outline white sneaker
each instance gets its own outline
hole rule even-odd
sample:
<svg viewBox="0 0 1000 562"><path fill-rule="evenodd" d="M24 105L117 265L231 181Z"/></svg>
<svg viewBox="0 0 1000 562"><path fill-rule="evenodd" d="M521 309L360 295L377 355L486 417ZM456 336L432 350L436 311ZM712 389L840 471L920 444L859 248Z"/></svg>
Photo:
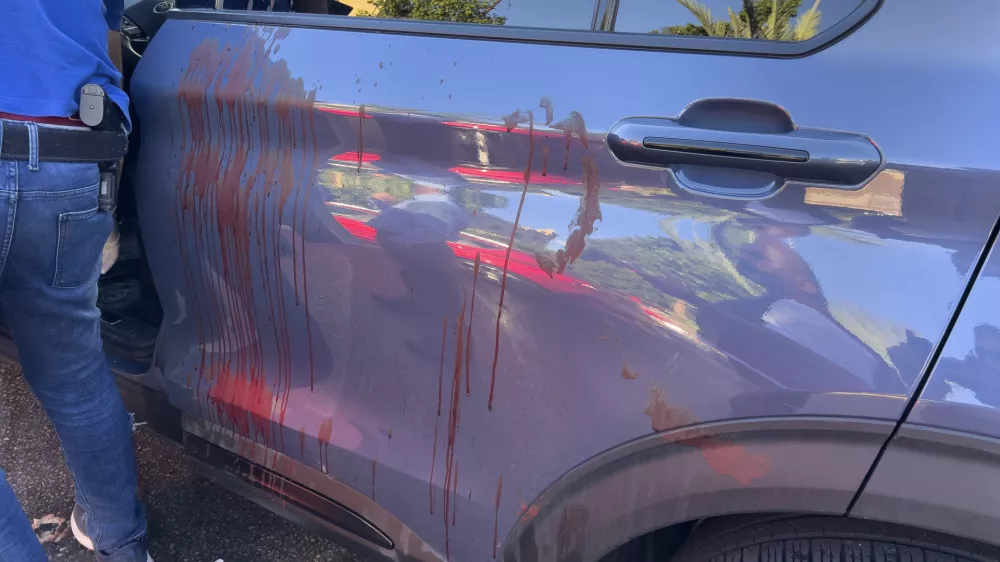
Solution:
<svg viewBox="0 0 1000 562"><path fill-rule="evenodd" d="M86 512L78 505L75 506L70 519L71 529L74 537L85 549L92 551L95 549L92 541L82 529L86 518Z"/></svg>
<svg viewBox="0 0 1000 562"><path fill-rule="evenodd" d="M70 524L73 535L77 542L86 549L92 551L95 549L92 541L82 528L85 524L86 518L86 512L78 505L76 505L71 515ZM147 553L147 562L154 562L151 556Z"/></svg>

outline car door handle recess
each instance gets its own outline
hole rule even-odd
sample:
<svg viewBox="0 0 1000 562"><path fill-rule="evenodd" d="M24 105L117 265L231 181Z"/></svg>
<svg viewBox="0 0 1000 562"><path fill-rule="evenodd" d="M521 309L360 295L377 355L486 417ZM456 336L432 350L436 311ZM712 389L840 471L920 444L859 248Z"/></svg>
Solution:
<svg viewBox="0 0 1000 562"><path fill-rule="evenodd" d="M612 153L622 162L675 169L684 166L706 166L773 174L778 187L788 181L809 182L842 189L859 189L879 170L883 156L870 139L861 135L814 129L795 128L787 118L787 123L769 124L749 123L739 118L740 113L731 111L710 123L711 128L686 124L684 118L626 118L613 125L607 136L607 143ZM726 128L728 118L733 118L732 128Z"/></svg>

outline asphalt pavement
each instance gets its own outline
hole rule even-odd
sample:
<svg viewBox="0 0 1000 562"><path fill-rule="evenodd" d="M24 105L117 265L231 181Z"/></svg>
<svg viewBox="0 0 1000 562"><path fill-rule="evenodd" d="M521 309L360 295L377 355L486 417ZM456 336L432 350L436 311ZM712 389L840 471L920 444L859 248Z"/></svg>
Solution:
<svg viewBox="0 0 1000 562"><path fill-rule="evenodd" d="M136 435L139 470L139 493L147 508L151 541L150 552L157 562L364 562L331 541L311 534L249 501L229 493L199 476L191 463L179 448L140 428ZM0 463L52 560L75 562L93 562L93 555L80 547L67 530L68 519L73 507L73 485L55 434L41 408L24 381L18 366L0 360Z"/></svg>

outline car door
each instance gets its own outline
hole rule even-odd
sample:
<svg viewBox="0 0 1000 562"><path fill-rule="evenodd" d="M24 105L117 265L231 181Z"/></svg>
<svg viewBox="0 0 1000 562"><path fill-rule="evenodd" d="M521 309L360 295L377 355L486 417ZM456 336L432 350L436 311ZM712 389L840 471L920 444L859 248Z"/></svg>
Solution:
<svg viewBox="0 0 1000 562"><path fill-rule="evenodd" d="M960 310L931 366L931 371L918 393L918 398L892 437L851 511L854 516L882 520L893 520L916 526L991 543L997 543L995 530L1000 518L1000 487L994 484L1000 471L998 440L998 346L1000 342L996 302L998 297L1000 270L995 240L977 272L974 283L963 297Z"/></svg>
<svg viewBox="0 0 1000 562"><path fill-rule="evenodd" d="M999 213L995 92L998 12L991 0L967 1L960 10L932 0L715 1L471 0L354 6L361 17L202 11L173 11L146 51L131 82L143 134L138 166L140 220L165 316L156 355L163 386L186 416L185 428L347 506L391 538L381 555L433 559L594 560L630 538L681 521L748 510L844 513L915 389Z"/></svg>

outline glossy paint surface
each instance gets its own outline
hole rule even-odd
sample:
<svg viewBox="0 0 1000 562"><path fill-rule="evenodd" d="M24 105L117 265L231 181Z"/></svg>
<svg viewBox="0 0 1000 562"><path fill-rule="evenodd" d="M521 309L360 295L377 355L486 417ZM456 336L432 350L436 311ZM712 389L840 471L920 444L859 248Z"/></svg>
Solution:
<svg viewBox="0 0 1000 562"><path fill-rule="evenodd" d="M532 501L569 470L600 453L650 434L704 422L783 416L852 416L896 421L948 319L1000 210L996 97L998 64L997 9L990 0L970 2L975 18L959 20L937 1L889 0L869 22L843 41L810 57L787 60L607 49L171 20L160 30L131 81L143 133L138 173L140 222L165 315L156 359L173 402L184 410L283 452L365 493L434 547L443 559L486 560L496 556L512 528L539 515ZM677 181L738 185L763 181L758 176L646 168L621 164L608 152L603 135L622 117L675 117L695 101L711 98L756 100L780 106L798 126L868 135L883 153L884 167L870 183L855 191L789 183L767 199L733 200L693 194ZM734 487L769 481L779 460L740 442L720 446L706 438L692 470L714 474Z"/></svg>
<svg viewBox="0 0 1000 562"><path fill-rule="evenodd" d="M907 419L907 423L925 425L998 438L1000 434L1000 255L994 246L970 293L923 392Z"/></svg>

